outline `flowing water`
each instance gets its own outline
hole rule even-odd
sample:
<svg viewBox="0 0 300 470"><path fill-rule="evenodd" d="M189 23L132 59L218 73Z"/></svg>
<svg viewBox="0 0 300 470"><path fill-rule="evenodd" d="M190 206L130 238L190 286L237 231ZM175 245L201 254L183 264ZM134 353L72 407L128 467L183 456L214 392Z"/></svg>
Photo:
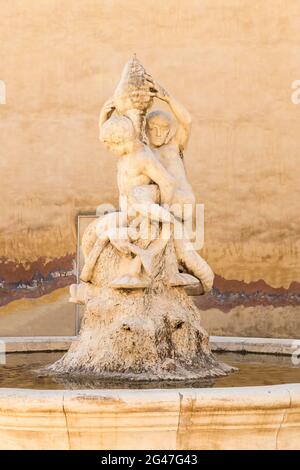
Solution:
<svg viewBox="0 0 300 470"><path fill-rule="evenodd" d="M50 389L80 389L129 388L160 388L236 387L271 385L289 383L300 383L300 365L293 365L291 357L282 356L254 354L220 353L215 354L218 360L237 367L238 371L227 376L215 379L189 382L147 382L104 380L97 380L87 377L82 378L43 376L36 371L43 366L54 362L64 354L61 352L37 353L11 353L6 355L6 364L0 364L0 388L27 388L43 390Z"/></svg>

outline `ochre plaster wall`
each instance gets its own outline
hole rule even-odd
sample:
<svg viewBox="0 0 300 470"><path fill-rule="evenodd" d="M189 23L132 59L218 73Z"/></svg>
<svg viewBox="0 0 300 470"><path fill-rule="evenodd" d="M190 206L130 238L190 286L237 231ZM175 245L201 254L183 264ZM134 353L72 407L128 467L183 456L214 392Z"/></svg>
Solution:
<svg viewBox="0 0 300 470"><path fill-rule="evenodd" d="M18 299L39 297L65 287L74 280L74 263L76 248L76 214L84 212L93 212L99 203L116 203L116 161L98 142L98 114L103 101L109 97L118 81L123 65L135 52L150 73L187 106L193 117L193 131L185 158L187 170L199 202L205 203L205 246L203 252L217 274L214 293L197 301L204 311L203 318L212 333L290 336L291 324L295 337L300 335L299 313L300 284L299 250L299 191L300 107L291 102L292 82L300 78L300 5L298 0L165 0L161 2L151 0L24 0L0 0L0 79L6 83L6 104L0 105L0 304L0 334L23 334L16 319L8 329L12 313L7 304L14 300L16 318ZM53 330L53 297L49 294L49 319L36 329L36 314L25 313L22 305L19 314L35 334ZM276 327L278 312L284 310L284 319L280 328ZM32 301L32 312L39 312L37 299ZM69 331L56 321L58 333ZM252 322L254 318L263 312L264 321ZM62 301L57 304L63 316Z"/></svg>

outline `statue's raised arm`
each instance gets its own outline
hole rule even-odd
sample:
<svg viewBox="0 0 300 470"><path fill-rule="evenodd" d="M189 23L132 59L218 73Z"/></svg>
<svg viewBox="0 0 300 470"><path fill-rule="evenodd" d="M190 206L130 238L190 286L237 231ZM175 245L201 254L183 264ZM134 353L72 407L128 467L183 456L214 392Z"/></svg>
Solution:
<svg viewBox="0 0 300 470"><path fill-rule="evenodd" d="M153 86L156 91L155 97L168 104L177 122L177 127L173 135L170 135L170 142L178 146L180 152L183 152L187 145L190 135L191 130L192 120L191 116L189 112L182 103L181 103L165 90L159 83L153 82Z"/></svg>
<svg viewBox="0 0 300 470"><path fill-rule="evenodd" d="M99 121L99 129L101 129L103 125L112 115L115 110L115 107L113 98L109 98L104 104L100 112Z"/></svg>

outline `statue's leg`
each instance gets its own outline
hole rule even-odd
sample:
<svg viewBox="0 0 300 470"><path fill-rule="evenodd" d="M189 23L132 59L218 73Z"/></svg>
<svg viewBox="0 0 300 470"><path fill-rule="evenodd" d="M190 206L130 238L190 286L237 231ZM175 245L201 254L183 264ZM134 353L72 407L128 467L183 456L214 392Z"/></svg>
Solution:
<svg viewBox="0 0 300 470"><path fill-rule="evenodd" d="M202 285L204 293L209 291L212 289L214 278L214 274L212 270L206 261L194 250L190 248L191 244L190 240L184 239L174 239L176 254L178 259L183 265L186 269L189 272L197 278L198 278Z"/></svg>
<svg viewBox="0 0 300 470"><path fill-rule="evenodd" d="M121 227L127 223L127 213L123 212L115 212L106 215L99 220L96 226L96 232L98 237L92 249L86 257L84 266L81 273L80 278L82 281L87 282L91 279L95 265L100 255L104 248L107 244L110 239L109 235L109 231L113 230L118 231Z"/></svg>
<svg viewBox="0 0 300 470"><path fill-rule="evenodd" d="M118 211L120 212L113 212L105 215L104 217L100 218L96 225L96 232L98 237L101 237L101 235L109 230L117 229L120 227L125 227L128 223L128 216L127 212L123 211Z"/></svg>

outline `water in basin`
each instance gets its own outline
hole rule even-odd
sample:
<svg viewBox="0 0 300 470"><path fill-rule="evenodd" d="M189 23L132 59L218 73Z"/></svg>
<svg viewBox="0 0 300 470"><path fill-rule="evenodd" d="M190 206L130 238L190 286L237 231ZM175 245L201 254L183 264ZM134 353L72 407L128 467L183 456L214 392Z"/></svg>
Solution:
<svg viewBox="0 0 300 470"><path fill-rule="evenodd" d="M0 365L0 388L27 388L44 390L49 389L82 389L93 388L97 389L110 388L154 388L215 387L231 387L258 386L300 382L300 365L293 364L291 357L260 354L216 353L218 360L237 367L238 371L228 376L215 379L189 382L137 382L109 380L96 380L87 377L79 379L67 377L42 376L36 371L43 366L52 363L62 356L63 352L38 352L34 353L11 353L6 355L6 364Z"/></svg>

